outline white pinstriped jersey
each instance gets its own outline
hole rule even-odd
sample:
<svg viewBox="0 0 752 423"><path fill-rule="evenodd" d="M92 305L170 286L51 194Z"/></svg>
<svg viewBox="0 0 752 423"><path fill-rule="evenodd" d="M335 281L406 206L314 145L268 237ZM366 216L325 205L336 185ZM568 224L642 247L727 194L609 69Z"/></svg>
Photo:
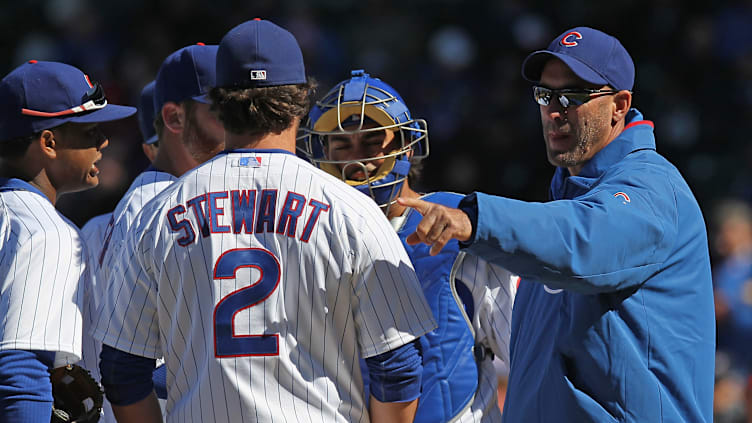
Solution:
<svg viewBox="0 0 752 423"><path fill-rule="evenodd" d="M81 240L78 228L58 212L43 194L24 181L3 178L0 182L0 349L46 350L56 352L55 367L78 362L81 356L81 309L88 284L88 272L86 268L86 252Z"/></svg>
<svg viewBox="0 0 752 423"><path fill-rule="evenodd" d="M473 316L468 323L475 337L476 349L480 345L492 351L493 355L487 354L478 362L478 385L475 395L463 412L451 421L464 423L477 422L501 422L501 416L497 398L498 378L493 361L494 355L509 365L509 343L511 332L511 320L513 303L519 281L519 277L504 269L475 256L460 251L455 257L450 272L454 277L454 281L461 281L471 292ZM401 231L407 221L406 217L411 213L418 212L408 208L402 216L390 220L395 230ZM459 295L452 283L452 290L459 303ZM415 249L411 254L418 254Z"/></svg>
<svg viewBox="0 0 752 423"><path fill-rule="evenodd" d="M84 353L83 366L92 371L96 379L100 379L98 364L102 344L90 334L93 328L101 301L108 289L112 261L122 253L122 245L135 217L145 204L174 182L177 178L168 173L150 169L143 172L136 177L123 197L116 206L114 212L103 216L110 216L106 221L99 216L86 224L82 230L88 247L91 252L89 256L93 271L94 294L86 304L84 316L84 333L83 337ZM115 422L109 402L105 399L103 422Z"/></svg>
<svg viewBox="0 0 752 423"><path fill-rule="evenodd" d="M370 199L290 153L279 150L237 150L220 155L189 172L147 205L137 218L114 274L120 275L106 297L95 336L107 344L127 352L153 358L166 356L169 421L230 422L368 421L359 358L380 354L409 342L436 326L403 246L378 207Z"/></svg>
<svg viewBox="0 0 752 423"><path fill-rule="evenodd" d="M90 270L92 288L87 293L82 311L83 317L82 350L83 356L80 365L90 371L93 378L101 383L98 363L101 350L101 343L89 334L95 321L96 309L100 301L97 296L92 294L97 283L96 274L98 263L108 226L112 218L112 213L106 213L92 218L81 228L81 236L88 252L87 257L87 264ZM103 402L103 408L100 423L116 423L109 401L105 398Z"/></svg>
<svg viewBox="0 0 752 423"><path fill-rule="evenodd" d="M98 259L99 264L96 274L97 279L105 282L97 292L100 299L104 296L109 283L113 278L112 271L115 263L123 252L123 247L127 234L132 228L133 221L138 213L143 209L145 205L178 179L171 174L150 168L138 175L134 180L126 193L116 206L113 212L113 222L111 227L105 235L104 244Z"/></svg>
<svg viewBox="0 0 752 423"><path fill-rule="evenodd" d="M474 303L475 311L471 324L474 331L476 342L490 349L494 355L509 365L509 344L511 329L512 306L519 281L519 277L502 268L471 255L460 253L455 263L456 278L462 281L471 291ZM493 356L487 355L478 363L479 383L473 402L457 421L462 423L477 422L501 422L501 416L497 399L498 377L493 361Z"/></svg>

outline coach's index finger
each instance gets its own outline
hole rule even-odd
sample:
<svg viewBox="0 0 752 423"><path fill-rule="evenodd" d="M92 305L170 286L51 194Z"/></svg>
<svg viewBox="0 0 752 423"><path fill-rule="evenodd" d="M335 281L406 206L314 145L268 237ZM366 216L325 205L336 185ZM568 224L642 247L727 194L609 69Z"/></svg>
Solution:
<svg viewBox="0 0 752 423"><path fill-rule="evenodd" d="M402 197L398 197L397 201L400 205L412 208L419 212L424 218L431 208L432 204L423 200L411 198ZM421 238L417 231L407 236L405 240L408 245L416 245L422 242L428 243L426 240Z"/></svg>
<svg viewBox="0 0 752 423"><path fill-rule="evenodd" d="M472 224L468 216L460 210L421 200L404 198L400 197L398 203L404 206L411 207L418 211L424 217L417 226L414 233L409 235L405 241L410 245L414 245L420 242L426 243L432 247L429 254L436 255L450 239L454 238L463 241L468 240L472 233Z"/></svg>
<svg viewBox="0 0 752 423"><path fill-rule="evenodd" d="M397 201L400 205L412 208L419 212L421 215L425 216L427 212L431 209L434 203L432 203L416 198L398 197Z"/></svg>

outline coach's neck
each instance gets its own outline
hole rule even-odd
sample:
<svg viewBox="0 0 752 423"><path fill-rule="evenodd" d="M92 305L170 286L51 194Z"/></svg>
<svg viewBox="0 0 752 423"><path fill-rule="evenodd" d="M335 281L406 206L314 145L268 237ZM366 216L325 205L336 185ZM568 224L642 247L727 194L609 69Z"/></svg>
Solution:
<svg viewBox="0 0 752 423"><path fill-rule="evenodd" d="M299 119L295 119L291 125L286 129L277 133L273 132L249 135L250 134L235 134L228 131L225 132L225 146L227 150L240 149L282 149L295 153L296 149L296 137L299 123Z"/></svg>

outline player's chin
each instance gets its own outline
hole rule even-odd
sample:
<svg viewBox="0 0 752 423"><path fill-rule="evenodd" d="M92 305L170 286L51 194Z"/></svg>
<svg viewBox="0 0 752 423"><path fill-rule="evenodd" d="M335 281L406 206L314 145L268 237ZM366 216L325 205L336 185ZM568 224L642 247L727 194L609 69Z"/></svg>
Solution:
<svg viewBox="0 0 752 423"><path fill-rule="evenodd" d="M85 181L81 184L74 190L70 192L74 192L83 191L97 187L99 184L99 178L97 177L87 177Z"/></svg>
<svg viewBox="0 0 752 423"><path fill-rule="evenodd" d="M74 192L86 190L93 188L99 185L100 180L99 179L99 170L93 171L88 172L85 176L80 182L77 187L73 187L69 192Z"/></svg>

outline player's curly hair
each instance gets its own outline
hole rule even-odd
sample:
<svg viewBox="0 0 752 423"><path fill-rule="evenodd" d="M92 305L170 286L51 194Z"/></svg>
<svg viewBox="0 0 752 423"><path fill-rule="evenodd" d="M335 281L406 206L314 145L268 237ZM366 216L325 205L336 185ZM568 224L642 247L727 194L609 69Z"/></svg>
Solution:
<svg viewBox="0 0 752 423"><path fill-rule="evenodd" d="M247 88L239 87L217 87L212 89L209 94L212 101L212 111L217 112L219 120L223 123L226 130L235 134L253 135L267 133L279 133L290 127L296 117L302 119L310 109L317 84L314 79L309 78L306 83L280 86Z"/></svg>

